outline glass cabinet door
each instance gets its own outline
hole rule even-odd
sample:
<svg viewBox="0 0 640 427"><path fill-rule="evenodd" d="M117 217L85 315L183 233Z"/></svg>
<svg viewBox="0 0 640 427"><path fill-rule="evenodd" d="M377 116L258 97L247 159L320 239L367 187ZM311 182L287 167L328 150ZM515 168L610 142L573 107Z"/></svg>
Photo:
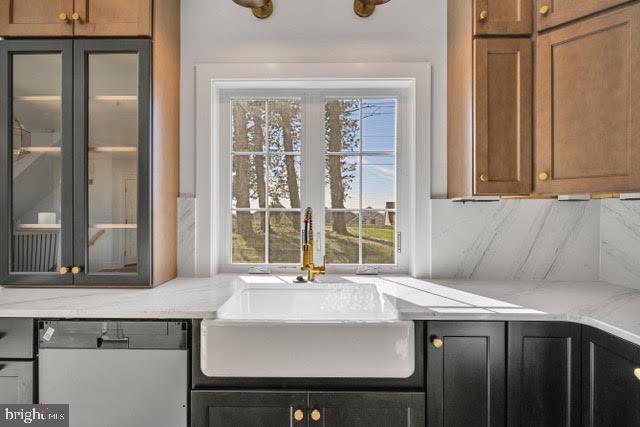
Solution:
<svg viewBox="0 0 640 427"><path fill-rule="evenodd" d="M0 170L2 174L0 185L1 212L0 239L1 244L0 279L3 284L70 284L74 281L71 272L73 231L72 190L72 42L60 40L34 41L0 41L0 131Z"/></svg>
<svg viewBox="0 0 640 427"><path fill-rule="evenodd" d="M149 42L142 40L75 40L75 74L84 78L75 80L75 120L74 149L76 197L74 258L77 269L76 282L84 284L128 285L149 284L149 191L150 87Z"/></svg>

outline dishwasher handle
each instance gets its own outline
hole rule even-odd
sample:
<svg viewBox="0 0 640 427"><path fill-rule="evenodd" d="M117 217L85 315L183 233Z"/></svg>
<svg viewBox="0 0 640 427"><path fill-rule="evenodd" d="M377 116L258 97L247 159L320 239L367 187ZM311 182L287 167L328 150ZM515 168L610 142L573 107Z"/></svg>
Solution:
<svg viewBox="0 0 640 427"><path fill-rule="evenodd" d="M107 335L103 335L97 338L97 349L129 349L129 337L116 338L112 338Z"/></svg>

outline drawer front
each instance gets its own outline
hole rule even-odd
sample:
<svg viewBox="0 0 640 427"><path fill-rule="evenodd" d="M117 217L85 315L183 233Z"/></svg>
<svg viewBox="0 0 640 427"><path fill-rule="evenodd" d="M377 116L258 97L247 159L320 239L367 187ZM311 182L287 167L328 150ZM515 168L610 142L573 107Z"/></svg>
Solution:
<svg viewBox="0 0 640 427"><path fill-rule="evenodd" d="M33 320L29 318L6 318L0 320L0 358L28 359L33 357Z"/></svg>
<svg viewBox="0 0 640 427"><path fill-rule="evenodd" d="M33 403L33 383L34 363L23 361L9 361L7 362L0 362L0 402L3 404L29 404Z"/></svg>
<svg viewBox="0 0 640 427"><path fill-rule="evenodd" d="M529 35L532 31L532 0L474 0L473 4L474 12L473 27L474 35Z"/></svg>
<svg viewBox="0 0 640 427"><path fill-rule="evenodd" d="M631 1L629 0L537 0L536 14L538 31L540 31L566 23L607 9Z"/></svg>

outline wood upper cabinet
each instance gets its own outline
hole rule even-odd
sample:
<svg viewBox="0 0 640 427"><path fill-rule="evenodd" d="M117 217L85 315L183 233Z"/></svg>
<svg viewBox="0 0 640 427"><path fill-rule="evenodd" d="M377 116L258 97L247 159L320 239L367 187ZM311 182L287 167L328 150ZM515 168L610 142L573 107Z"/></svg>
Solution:
<svg viewBox="0 0 640 427"><path fill-rule="evenodd" d="M130 36L152 36L152 0L75 0L75 12L80 16L75 25L75 36L115 36L119 37Z"/></svg>
<svg viewBox="0 0 640 427"><path fill-rule="evenodd" d="M473 0L474 18L473 16L474 30L474 35L506 35L529 34L532 32L532 4L533 0ZM456 0L460 2L465 0Z"/></svg>
<svg viewBox="0 0 640 427"><path fill-rule="evenodd" d="M73 26L71 22L71 17L74 8L73 0L0 0L0 36L40 36L61 37L73 35Z"/></svg>
<svg viewBox="0 0 640 427"><path fill-rule="evenodd" d="M73 36L88 37L136 37L141 36L152 37L152 0L0 0L0 36L11 37L69 37Z"/></svg>
<svg viewBox="0 0 640 427"><path fill-rule="evenodd" d="M475 159L474 194L527 194L531 192L532 144L531 128L532 124L532 51L530 39L476 39L474 43L475 63L474 69L475 93L474 99L475 115Z"/></svg>
<svg viewBox="0 0 640 427"><path fill-rule="evenodd" d="M640 73L640 4L635 4L541 35L537 42L536 92L536 191L540 193L553 193L623 191L640 190Z"/></svg>
<svg viewBox="0 0 640 427"><path fill-rule="evenodd" d="M583 327L582 350L583 426L597 426L636 427L640 425L640 347L596 329L589 327Z"/></svg>
<svg viewBox="0 0 640 427"><path fill-rule="evenodd" d="M583 17L587 16L630 1L631 0L538 0L536 5L537 29L540 31Z"/></svg>

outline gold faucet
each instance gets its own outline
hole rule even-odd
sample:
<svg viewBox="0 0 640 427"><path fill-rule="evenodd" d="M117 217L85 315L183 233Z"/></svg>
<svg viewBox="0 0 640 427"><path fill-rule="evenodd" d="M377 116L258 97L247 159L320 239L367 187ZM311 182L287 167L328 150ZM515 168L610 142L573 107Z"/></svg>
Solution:
<svg viewBox="0 0 640 427"><path fill-rule="evenodd" d="M316 266L314 263L314 242L313 233L312 214L312 210L309 206L305 211L303 237L303 258L301 271L307 271L307 281L315 281L317 275L322 275L326 273L326 255L321 266Z"/></svg>

